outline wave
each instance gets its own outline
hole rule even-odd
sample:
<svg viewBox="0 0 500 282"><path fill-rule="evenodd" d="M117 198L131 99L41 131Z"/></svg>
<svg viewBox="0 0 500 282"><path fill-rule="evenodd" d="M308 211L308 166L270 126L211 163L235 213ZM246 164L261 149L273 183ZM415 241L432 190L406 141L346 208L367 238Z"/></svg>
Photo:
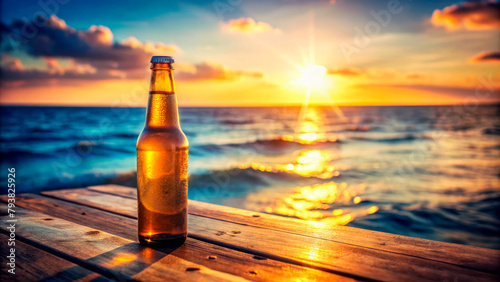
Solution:
<svg viewBox="0 0 500 282"><path fill-rule="evenodd" d="M40 159L45 158L49 159L58 156L65 156L70 153L75 153L84 156L91 155L111 157L115 157L116 153L131 154L135 153L135 147L125 146L120 146L116 144L108 144L104 142L99 143L91 141L80 141L70 145L66 144L66 146L62 145L55 148L49 151L39 152L28 149L18 149L4 150L0 154L1 158L7 162L22 160L22 161Z"/></svg>
<svg viewBox="0 0 500 282"><path fill-rule="evenodd" d="M111 135L111 136L123 138L138 138L139 134L140 133L128 133L124 132L122 133L116 133Z"/></svg>
<svg viewBox="0 0 500 282"><path fill-rule="evenodd" d="M117 144L112 144L104 142L100 142L88 141L82 140L73 145L58 149L53 152L57 153L66 152L72 150L83 155L87 154L106 155L112 155L117 152L120 153L135 153L135 147L125 146L121 146Z"/></svg>
<svg viewBox="0 0 500 282"><path fill-rule="evenodd" d="M24 150L8 150L10 151L0 153L0 158L6 162L13 162L21 160L30 159L34 159L51 158L51 155L43 153Z"/></svg>
<svg viewBox="0 0 500 282"><path fill-rule="evenodd" d="M27 131L31 133L48 133L57 132L57 129L52 128L48 128L39 126L28 129Z"/></svg>
<svg viewBox="0 0 500 282"><path fill-rule="evenodd" d="M189 180L189 191L191 199L202 200L206 193L210 193L211 198L221 198L240 195L244 195L248 193L264 187L272 187L276 185L284 185L293 187L303 185L309 185L329 180L312 177L305 177L297 174L277 171L272 172L257 170L250 168L230 168L222 170L212 170L190 175ZM110 183L133 187L137 187L136 172L129 172L116 175L106 181Z"/></svg>
<svg viewBox="0 0 500 282"><path fill-rule="evenodd" d="M489 135L500 135L500 127L495 127L497 128L487 128L482 131L484 133L482 134Z"/></svg>
<svg viewBox="0 0 500 282"><path fill-rule="evenodd" d="M227 125L239 125L250 124L254 123L254 121L250 119L248 120L224 120L218 121L221 123Z"/></svg>
<svg viewBox="0 0 500 282"><path fill-rule="evenodd" d="M304 147L314 147L328 145L334 145L340 142L338 139L311 141L297 140L284 137L279 138L265 139L259 139L254 141L242 143L217 144L213 144L198 146L198 148L211 152L219 152L225 149L253 149L257 151L261 151L281 153L282 150L290 149L294 149Z"/></svg>
<svg viewBox="0 0 500 282"><path fill-rule="evenodd" d="M111 137L115 137L127 139L132 139L136 140L139 137L140 133L141 132L120 132L118 133L110 134L107 138ZM183 131L187 136L192 137L196 136L197 134L197 133L187 130L183 129Z"/></svg>
<svg viewBox="0 0 500 282"><path fill-rule="evenodd" d="M366 229L411 236L417 234L422 238L431 237L436 240L453 243L470 244L474 241L474 245L489 248L499 248L497 239L500 234L500 222L497 215L500 213L500 195L490 195L490 196L478 201L470 199L462 203L449 203L445 202L437 203L433 203L425 202L417 204L383 204L375 202L376 205L381 206L379 211L369 217L360 217L347 225L351 226ZM452 230L460 233L464 230L474 230L474 235L468 235L467 237L457 236L455 232L442 232L443 228L445 230ZM369 204L363 201L364 204Z"/></svg>
<svg viewBox="0 0 500 282"><path fill-rule="evenodd" d="M352 126L345 127L344 130L345 131L360 132L364 132L371 131L371 127L366 125L350 125Z"/></svg>
<svg viewBox="0 0 500 282"><path fill-rule="evenodd" d="M2 136L0 137L0 141L4 142L8 142L33 143L38 143L42 142L45 143L61 141L65 141L73 137L67 135L63 136L64 135L58 135L60 136L54 135L51 136L46 134L36 134L38 135L33 134L21 136L17 135L18 136Z"/></svg>
<svg viewBox="0 0 500 282"><path fill-rule="evenodd" d="M389 143L397 143L410 142L420 140L430 140L431 138L422 135L406 134L407 135L387 138L375 138L363 136L346 136L345 138L341 139L335 137L319 139L309 141L298 138L294 138L291 136L285 136L276 138L264 139L258 139L254 141L238 143L216 144L212 144L192 146L190 149L191 154L199 156L208 153L224 153L229 150L236 149L252 150L256 152L275 155L276 154L283 154L284 152L308 148L312 149L329 147L343 143L362 141L368 142Z"/></svg>
<svg viewBox="0 0 500 282"><path fill-rule="evenodd" d="M347 138L349 139L359 141L379 142L386 143L395 143L412 141L421 140L431 140L431 138L423 135L405 134L407 135L402 136L387 138L372 138L361 136L351 136Z"/></svg>

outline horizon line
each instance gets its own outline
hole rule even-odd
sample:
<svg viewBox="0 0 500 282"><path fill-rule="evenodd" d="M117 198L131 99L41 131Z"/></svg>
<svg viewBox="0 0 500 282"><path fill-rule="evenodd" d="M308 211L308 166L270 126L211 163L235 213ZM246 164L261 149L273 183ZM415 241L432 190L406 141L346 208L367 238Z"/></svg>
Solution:
<svg viewBox="0 0 500 282"><path fill-rule="evenodd" d="M145 108L148 106L144 106L112 105L96 105L92 104L88 105L62 104L6 104L0 103L0 107L70 107L81 108L85 107L104 108L109 108L113 107L120 108ZM301 107L303 104L276 104L272 105L179 105L179 108L248 108L254 108L277 107ZM378 104L374 105L364 104L340 104L336 106L341 107L406 107L404 106L413 107L445 106L451 106L464 105L460 103L449 104ZM478 106L500 106L500 101L495 102L488 102L478 103ZM317 107L330 107L333 105L321 104L311 104L308 106Z"/></svg>

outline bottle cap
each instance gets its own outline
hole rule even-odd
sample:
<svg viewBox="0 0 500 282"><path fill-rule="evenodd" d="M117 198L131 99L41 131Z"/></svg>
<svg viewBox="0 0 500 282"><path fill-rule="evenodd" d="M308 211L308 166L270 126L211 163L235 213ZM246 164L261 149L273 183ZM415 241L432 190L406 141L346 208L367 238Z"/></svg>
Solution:
<svg viewBox="0 0 500 282"><path fill-rule="evenodd" d="M151 59L150 63L174 63L174 59L170 56L153 56Z"/></svg>

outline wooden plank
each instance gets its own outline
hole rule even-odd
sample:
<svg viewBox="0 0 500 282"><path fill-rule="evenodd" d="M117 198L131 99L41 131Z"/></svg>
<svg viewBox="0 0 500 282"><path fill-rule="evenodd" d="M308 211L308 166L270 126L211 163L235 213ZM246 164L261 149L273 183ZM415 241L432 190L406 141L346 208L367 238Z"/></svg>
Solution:
<svg viewBox="0 0 500 282"><path fill-rule="evenodd" d="M367 279L393 281L424 279L430 280L457 279L461 280L490 281L499 279L497 275L476 271L450 264L372 249L294 234L286 232L245 225L193 215L189 215L188 231L190 237L246 252L275 259L312 267L323 270L349 275L356 275ZM116 210L116 207L110 207L107 203L118 202L117 198L121 199L122 214L131 210L130 206L136 206L136 200L100 193L84 189L75 189L79 192L69 191L45 192L44 194L109 211ZM136 217L136 213L129 213L129 217ZM100 200L93 201L94 197ZM79 194L85 194L82 198Z"/></svg>
<svg viewBox="0 0 500 282"><path fill-rule="evenodd" d="M101 206L105 206L108 208L106 210L117 214L122 215L127 217L136 218L137 210L137 203L134 199L135 204L133 205L129 204L127 206L122 204L124 198L120 197L96 197L96 193L87 193L88 190L84 188L79 188L77 189L62 190L52 191L48 191L40 193L43 195L49 196L66 200L77 199L83 203L89 206L97 207ZM124 200L130 201L132 199L128 198Z"/></svg>
<svg viewBox="0 0 500 282"><path fill-rule="evenodd" d="M136 280L153 281L162 279L168 281L247 281L249 280L226 273L213 270L204 266L190 262L167 254L173 250L164 249L160 251L142 246L135 242L97 230L19 207L16 207L16 217L22 220L22 224L16 225L16 237L32 245L97 272L117 280ZM7 216L3 215L1 229L7 233ZM7 205L1 202L0 209L5 210Z"/></svg>
<svg viewBox="0 0 500 282"><path fill-rule="evenodd" d="M244 210L190 200L188 210L190 214L198 215L232 222L250 225L285 231L296 234L308 236L359 246L439 261L497 274L500 267L500 251L470 246L435 241L398 235L343 226L326 226L319 223ZM136 199L136 188L114 185L101 185L87 188L91 190Z"/></svg>
<svg viewBox="0 0 500 282"><path fill-rule="evenodd" d="M137 188L130 187L112 184L109 184L105 185L101 185L91 186L87 187L87 189L99 192L111 194L120 196L128 198L136 199L137 197Z"/></svg>
<svg viewBox="0 0 500 282"><path fill-rule="evenodd" d="M355 281L354 279L318 270L286 263L279 261L256 256L200 241L189 237L184 245L169 254L177 257L224 272L243 277L250 280L259 281L293 280L299 277L305 281ZM28 194L21 194L16 196L16 204L21 207L70 221L131 240L137 241L137 220L106 212L92 208L38 195ZM0 198L6 200L5 196Z"/></svg>
<svg viewBox="0 0 500 282"><path fill-rule="evenodd" d="M82 267L73 263L17 240L14 247L5 245L0 250L1 262L1 268L0 281L38 281L44 279L55 281L111 281L111 280L97 273ZM11 256L10 249L15 248L15 269L14 274L7 272L10 268L7 264L10 260L7 256ZM9 238L6 234L0 233L0 243L7 244Z"/></svg>

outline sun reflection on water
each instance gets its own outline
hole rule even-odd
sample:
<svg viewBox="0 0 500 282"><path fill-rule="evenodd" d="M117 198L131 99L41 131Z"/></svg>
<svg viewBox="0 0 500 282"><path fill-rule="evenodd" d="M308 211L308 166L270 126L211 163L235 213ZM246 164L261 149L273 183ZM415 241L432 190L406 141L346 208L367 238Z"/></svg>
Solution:
<svg viewBox="0 0 500 282"><path fill-rule="evenodd" d="M311 132L309 133L304 133L299 136L299 139L305 142L312 142L317 140L318 138L318 137L317 133Z"/></svg>
<svg viewBox="0 0 500 282"><path fill-rule="evenodd" d="M302 144L317 144L327 142L336 142L339 140L335 137L328 137L324 134L322 133L318 133L310 132L308 133L301 133L297 135L286 135L281 137L280 139L284 141L292 142L296 142Z"/></svg>
<svg viewBox="0 0 500 282"><path fill-rule="evenodd" d="M378 206L373 206L367 209L363 208L352 208L363 201L358 195L364 193L367 185L363 184L353 186L349 186L345 183L329 182L310 186L297 187L290 192L271 199L257 195L250 196L249 200L253 199L260 202L260 206L265 205L261 210L267 213L271 213L298 218L306 220L312 225L323 227L334 225L346 225L357 217L374 213L378 211ZM332 209L336 206L340 206L345 207L342 209Z"/></svg>
<svg viewBox="0 0 500 282"><path fill-rule="evenodd" d="M339 171L330 162L338 157L327 153L326 151L318 150L304 150L298 154L295 161L287 164L277 164L269 165L253 162L249 164L243 164L238 167L242 169L250 168L257 170L271 172L284 172L293 173L305 177L315 177L325 179L329 179L339 175Z"/></svg>
<svg viewBox="0 0 500 282"><path fill-rule="evenodd" d="M239 169L251 169L265 172L294 174L299 176L318 179L318 184L299 187L280 193L264 191L259 191L247 196L247 203L256 205L254 209L265 212L303 219L314 226L323 227L338 225L346 225L357 217L375 213L380 209L376 206L367 207L363 203L362 195L366 188L366 184L352 185L330 181L334 178L340 176L340 170L345 171L345 168L340 168L338 164L333 164L339 157L324 143L338 142L337 136L325 133L324 112L310 107L304 107L301 111L298 123L294 134L279 137L282 141L294 142L308 146L311 145L312 148L296 152L293 161L286 163L270 164L254 162L247 164L240 164ZM324 179L331 182L323 183Z"/></svg>
<svg viewBox="0 0 500 282"><path fill-rule="evenodd" d="M367 209L365 208L357 207L363 200L361 196L365 192L366 186L365 184L347 186L347 183L326 182L308 186L297 187L290 192L273 197L262 197L258 195L249 195L248 199L251 203L252 200L259 202L258 209L265 212L304 219L316 226L346 225L357 217L374 213L378 211L378 206L373 206ZM244 164L239 167L243 169L250 168L256 170L275 173L280 172L295 174L305 177L314 177L324 179L330 179L339 175L339 170L331 163L339 157L324 150L313 149L301 151L295 156L295 161L284 164L262 164L254 162L250 164ZM339 206L344 208L334 208Z"/></svg>
<svg viewBox="0 0 500 282"><path fill-rule="evenodd" d="M269 213L276 213L308 220L315 219L319 219L327 217L333 217L339 220L339 222L344 222L349 217L340 210L335 210L330 215L324 211L330 208L330 204L337 203L346 203L350 202L352 197L361 192L364 191L365 185L360 185L355 188L351 186L349 190L345 183L339 184L330 181L329 183L319 184L311 186L298 187L290 194L283 198L277 200L271 205L267 206L264 210Z"/></svg>

